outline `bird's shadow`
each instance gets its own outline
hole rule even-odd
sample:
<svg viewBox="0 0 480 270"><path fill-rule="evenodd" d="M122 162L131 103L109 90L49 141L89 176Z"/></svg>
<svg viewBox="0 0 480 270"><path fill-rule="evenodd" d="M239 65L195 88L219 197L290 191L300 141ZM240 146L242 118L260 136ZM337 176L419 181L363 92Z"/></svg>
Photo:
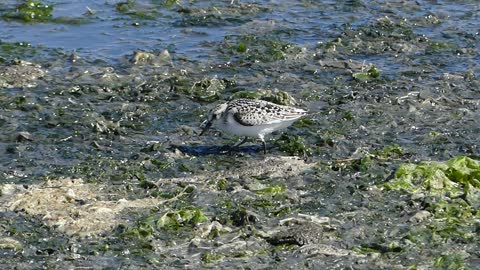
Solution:
<svg viewBox="0 0 480 270"><path fill-rule="evenodd" d="M193 156L219 155L232 155L238 153L248 154L255 153L263 151L262 147L255 145L250 145L232 148L232 147L227 145L221 146L217 146L197 145L193 146L189 145L171 145L171 149L177 149L183 153Z"/></svg>

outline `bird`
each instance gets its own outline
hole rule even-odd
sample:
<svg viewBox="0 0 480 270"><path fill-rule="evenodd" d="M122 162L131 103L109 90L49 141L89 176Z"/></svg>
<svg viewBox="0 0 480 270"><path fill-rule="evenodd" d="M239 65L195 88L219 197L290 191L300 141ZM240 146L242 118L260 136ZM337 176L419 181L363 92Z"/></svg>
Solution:
<svg viewBox="0 0 480 270"><path fill-rule="evenodd" d="M228 102L222 103L214 107L209 113L207 119L201 124L202 130L199 136L201 136L213 125L222 131L233 135L244 136L243 140L229 148L233 149L245 143L251 137L261 139L264 154L266 154L266 148L265 135L288 127L296 121L308 114L306 110L293 107L280 105L263 100L245 99L241 98L232 100Z"/></svg>

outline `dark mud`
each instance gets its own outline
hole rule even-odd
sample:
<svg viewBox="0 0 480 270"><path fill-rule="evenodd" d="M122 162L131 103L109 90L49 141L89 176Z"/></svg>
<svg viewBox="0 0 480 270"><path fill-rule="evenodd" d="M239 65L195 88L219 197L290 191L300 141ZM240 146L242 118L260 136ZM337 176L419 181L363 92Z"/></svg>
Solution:
<svg viewBox="0 0 480 270"><path fill-rule="evenodd" d="M206 268L251 269L289 268L312 269L475 269L479 268L480 190L480 36L480 4L475 1L299 1L222 2L200 1L128 1L120 3L87 1L71 4L55 1L19 8L23 2L7 1L0 9L0 249L0 268L26 269L141 269ZM214 102L240 97L261 99L305 108L313 113L284 132L269 137L266 157L257 141L229 153L224 149L238 140L213 131L199 138L199 127Z"/></svg>

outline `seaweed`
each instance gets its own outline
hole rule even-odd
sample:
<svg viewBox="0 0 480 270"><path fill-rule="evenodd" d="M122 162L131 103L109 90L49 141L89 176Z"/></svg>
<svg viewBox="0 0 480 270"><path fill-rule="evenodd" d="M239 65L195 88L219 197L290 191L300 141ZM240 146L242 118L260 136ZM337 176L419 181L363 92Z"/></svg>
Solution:
<svg viewBox="0 0 480 270"><path fill-rule="evenodd" d="M13 19L31 23L40 22L45 22L51 20L52 16L53 6L46 4L41 3L43 2L31 0L27 0L21 4L16 7L15 11L10 12L3 15L4 18L9 19Z"/></svg>

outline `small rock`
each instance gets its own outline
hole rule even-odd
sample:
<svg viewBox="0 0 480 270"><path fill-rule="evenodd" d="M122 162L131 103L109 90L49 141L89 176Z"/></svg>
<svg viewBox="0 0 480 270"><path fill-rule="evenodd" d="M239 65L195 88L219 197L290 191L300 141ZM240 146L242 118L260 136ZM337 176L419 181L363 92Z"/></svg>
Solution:
<svg viewBox="0 0 480 270"><path fill-rule="evenodd" d="M106 207L92 207L88 210L92 210L96 213L105 214L110 214L114 213L114 209L113 209Z"/></svg>
<svg viewBox="0 0 480 270"><path fill-rule="evenodd" d="M31 133L27 132L19 132L16 137L16 141L18 142L29 141L33 141L33 137L32 137Z"/></svg>
<svg viewBox="0 0 480 270"><path fill-rule="evenodd" d="M212 235L218 234L221 232L229 232L233 231L228 227L224 227L222 224L217 221L213 221L213 222L205 224L200 225L198 229L197 230L198 233L201 238L206 238Z"/></svg>
<svg viewBox="0 0 480 270"><path fill-rule="evenodd" d="M135 51L132 57L131 62L136 65L148 63L153 62L151 61L155 58L154 54L142 51Z"/></svg>
<svg viewBox="0 0 480 270"><path fill-rule="evenodd" d="M342 61L334 60L320 60L319 63L320 66L323 67L336 68L340 69L344 69L346 68L346 64Z"/></svg>
<svg viewBox="0 0 480 270"><path fill-rule="evenodd" d="M430 212L424 210L417 212L414 216L409 219L409 221L413 223L417 223L422 221L428 218L432 215Z"/></svg>
<svg viewBox="0 0 480 270"><path fill-rule="evenodd" d="M417 201L415 200L420 200L424 198L425 198L425 194L421 192L416 192L412 194L411 199L412 200Z"/></svg>
<svg viewBox="0 0 480 270"><path fill-rule="evenodd" d="M12 238L8 237L0 237L0 249L6 249L19 250L23 248L23 245L18 241Z"/></svg>
<svg viewBox="0 0 480 270"><path fill-rule="evenodd" d="M441 77L444 80L457 81L464 80L464 76L460 75L447 73L443 73Z"/></svg>
<svg viewBox="0 0 480 270"><path fill-rule="evenodd" d="M68 59L73 63L76 62L82 58L75 52L72 52L69 57Z"/></svg>
<svg viewBox="0 0 480 270"><path fill-rule="evenodd" d="M245 209L238 209L238 210L232 213L231 215L232 223L236 226L245 226L250 224L254 224L259 220L258 216L254 213Z"/></svg>
<svg viewBox="0 0 480 270"><path fill-rule="evenodd" d="M84 14L83 12L83 16L89 16L93 15L97 13L97 11L92 9L87 6L86 7L87 10Z"/></svg>
<svg viewBox="0 0 480 270"><path fill-rule="evenodd" d="M169 54L168 50L164 50L159 54L158 59L159 60L166 63L170 63L172 60L170 53Z"/></svg>
<svg viewBox="0 0 480 270"><path fill-rule="evenodd" d="M159 55L155 55L155 54L143 51L134 51L132 58L129 61L135 65L143 65L148 64L156 66L167 65L171 65L172 61L170 53L166 50L163 50Z"/></svg>
<svg viewBox="0 0 480 270"><path fill-rule="evenodd" d="M192 127L186 125L182 125L180 128L180 129L184 134L189 135L193 135L194 133L194 131Z"/></svg>
<svg viewBox="0 0 480 270"><path fill-rule="evenodd" d="M75 200L76 196L74 190L70 188L65 195L65 196L68 201L72 201Z"/></svg>
<svg viewBox="0 0 480 270"><path fill-rule="evenodd" d="M297 245L302 246L310 244L319 243L322 239L323 232L323 228L317 224L312 222L303 222L301 223L292 225L269 238L267 240L270 244L274 245L287 244L293 244Z"/></svg>

